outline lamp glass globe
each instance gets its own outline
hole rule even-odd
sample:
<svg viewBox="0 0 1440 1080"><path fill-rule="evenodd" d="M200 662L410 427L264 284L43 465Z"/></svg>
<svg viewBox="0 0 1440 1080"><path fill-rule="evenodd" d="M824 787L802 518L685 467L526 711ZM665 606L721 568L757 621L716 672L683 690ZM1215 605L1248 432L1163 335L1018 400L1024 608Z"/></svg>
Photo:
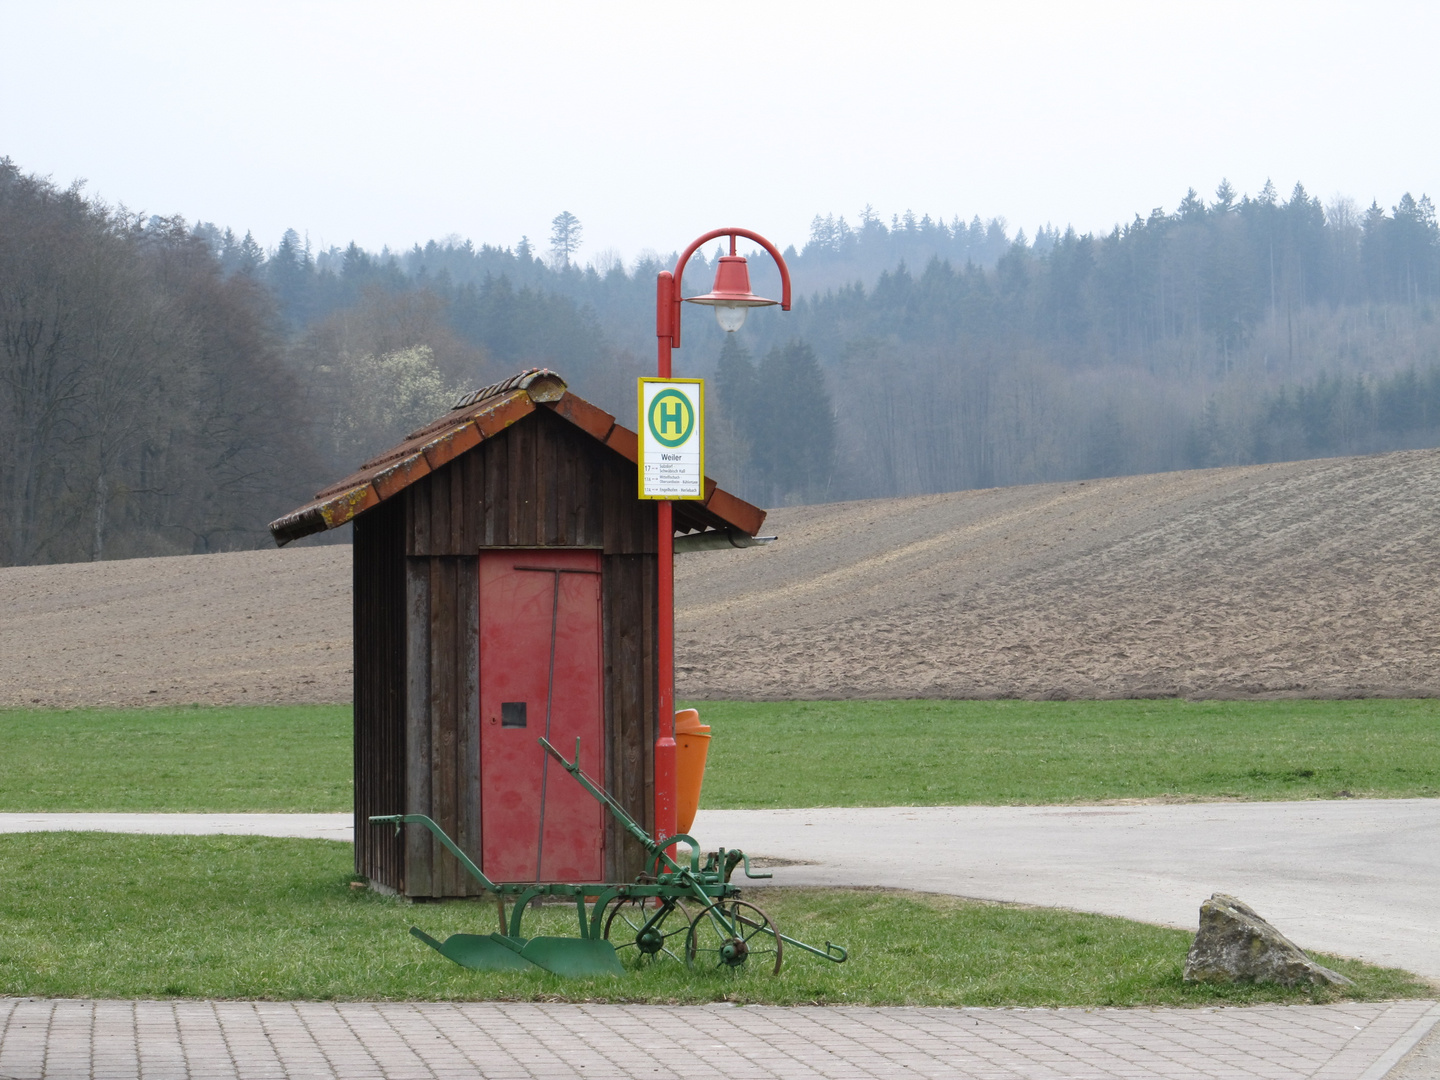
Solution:
<svg viewBox="0 0 1440 1080"><path fill-rule="evenodd" d="M714 308L717 322L723 331L731 333L738 331L745 323L748 311L746 306L738 305L716 304Z"/></svg>

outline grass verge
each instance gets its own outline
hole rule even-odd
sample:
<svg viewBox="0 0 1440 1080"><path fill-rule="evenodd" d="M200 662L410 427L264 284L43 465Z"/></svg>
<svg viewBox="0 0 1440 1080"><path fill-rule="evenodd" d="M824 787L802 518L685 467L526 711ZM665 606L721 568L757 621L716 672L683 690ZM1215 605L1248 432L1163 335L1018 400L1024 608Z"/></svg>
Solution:
<svg viewBox="0 0 1440 1080"><path fill-rule="evenodd" d="M1182 984L1180 973L1190 934L1120 919L906 893L854 890L746 890L783 932L805 941L837 940L850 948L850 960L842 966L796 954L778 978L762 972L691 972L673 963L615 978L567 980L545 973L489 974L460 969L407 935L412 922L439 938L455 932L490 932L496 911L489 901L413 905L350 887L351 849L341 843L244 837L165 837L67 833L0 835L0 994L21 996L439 1000L450 999L868 1004L1087 1006L1196 1005L1430 997L1435 990L1405 973L1323 956L1318 959L1357 980L1353 991L1289 990L1273 987L1198 987ZM573 907L538 912L550 933L573 934Z"/></svg>
<svg viewBox="0 0 1440 1080"><path fill-rule="evenodd" d="M1255 701L1187 701L1167 699L1082 702L977 701L720 702L692 703L714 730L702 805L714 808L1061 803L1163 797L1269 800L1348 797L1440 797L1440 700Z"/></svg>

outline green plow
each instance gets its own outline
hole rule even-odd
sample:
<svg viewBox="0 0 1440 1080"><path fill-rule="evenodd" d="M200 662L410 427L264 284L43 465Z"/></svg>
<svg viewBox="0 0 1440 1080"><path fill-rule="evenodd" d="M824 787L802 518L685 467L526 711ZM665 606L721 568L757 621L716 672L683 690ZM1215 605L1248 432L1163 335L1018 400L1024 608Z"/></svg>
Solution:
<svg viewBox="0 0 1440 1080"><path fill-rule="evenodd" d="M410 933L459 966L486 971L544 970L571 977L615 976L626 972L622 951L632 966L681 959L688 967L738 971L752 964L780 972L787 945L840 964L848 958L845 948L826 941L823 950L781 934L763 910L739 898L742 890L731 882L732 873L741 866L747 879L770 878L770 873L754 873L744 852L722 848L702 858L697 841L683 833L655 842L611 796L579 768L579 739L574 761L568 761L543 737L539 743L646 848L652 870L632 883L507 883L491 881L431 818L417 814L372 816L372 824L419 825L427 828L483 888L497 897L501 930L487 935L455 934L441 942L413 926ZM579 936L524 936L523 914L538 897L568 898L575 904ZM682 843L689 849L687 862L672 859L667 850ZM506 900L512 900L507 919Z"/></svg>

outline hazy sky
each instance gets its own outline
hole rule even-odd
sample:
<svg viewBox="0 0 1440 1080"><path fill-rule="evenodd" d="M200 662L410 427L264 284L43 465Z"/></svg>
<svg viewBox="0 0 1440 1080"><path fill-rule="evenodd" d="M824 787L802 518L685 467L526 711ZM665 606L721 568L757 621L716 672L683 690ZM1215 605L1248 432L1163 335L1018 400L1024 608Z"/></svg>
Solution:
<svg viewBox="0 0 1440 1080"><path fill-rule="evenodd" d="M0 0L0 155L63 183L83 176L92 192L135 209L216 221L273 245L287 226L308 233L314 244L405 245L450 234L511 245L524 233L543 244L553 215L568 208L585 224L582 262L612 247L628 260L646 247L669 252L710 227L740 225L801 246L816 211L855 216L868 201L881 213L1000 216L1031 233L1042 221L1100 230L1160 204L1171 210L1191 184L1208 196L1222 177L1253 195L1270 176L1284 194L1300 179L1314 194L1393 204L1405 190L1440 195L1439 3L1284 3L1063 3L623 2L316 3Z"/></svg>

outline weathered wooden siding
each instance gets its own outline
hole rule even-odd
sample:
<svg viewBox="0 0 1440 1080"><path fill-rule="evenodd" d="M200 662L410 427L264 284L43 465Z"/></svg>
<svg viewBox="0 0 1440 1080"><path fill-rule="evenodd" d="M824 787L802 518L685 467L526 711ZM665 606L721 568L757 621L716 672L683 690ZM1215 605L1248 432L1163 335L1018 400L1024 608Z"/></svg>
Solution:
<svg viewBox="0 0 1440 1080"><path fill-rule="evenodd" d="M388 888L404 891L403 846L392 830L369 826L369 815L403 812L405 792L405 637L405 513L399 501L381 505L355 520L352 552L353 582L354 700L353 707L355 871Z"/></svg>
<svg viewBox="0 0 1440 1080"><path fill-rule="evenodd" d="M653 749L656 736L657 698L656 612L657 560L653 555L606 555L602 560L602 572L605 679L605 717L607 736L606 773L603 783L632 816L650 833L654 827ZM645 850L607 814L607 879L617 881L629 881L645 869Z"/></svg>
<svg viewBox="0 0 1440 1080"><path fill-rule="evenodd" d="M655 554L654 507L636 499L636 467L563 419L542 408L405 489L407 524L406 551L413 556L473 554L483 547L526 547L571 546L600 548L607 554Z"/></svg>
<svg viewBox="0 0 1440 1080"><path fill-rule="evenodd" d="M366 600L398 615L401 630L362 648L367 657L385 653L400 706L385 715L389 742L368 742L387 762L363 762L358 736L358 696L362 630L357 613L357 838L361 808L358 785L362 767L384 774L404 805L367 803L364 813L425 813L435 819L466 851L477 852L480 844L479 689L477 552L483 547L587 547L601 549L605 678L606 767L604 781L637 820L653 828L653 748L657 699L655 509L637 500L635 466L543 408L418 481L398 497L357 518L356 599L386 583L385 599ZM356 847L359 872L412 896L459 896L477 892L453 858L422 829L406 828L403 849L392 843L391 860L404 859L400 873L390 874ZM624 881L643 870L643 849L607 822L606 878ZM359 545L363 522L392 508L392 539L383 568L372 561L362 573Z"/></svg>
<svg viewBox="0 0 1440 1080"><path fill-rule="evenodd" d="M405 610L409 628L407 650L405 812L427 814L466 852L478 851L480 832L478 733L478 573L476 556L436 556L405 559ZM426 829L406 828L406 894L413 896L456 896L476 894L480 888Z"/></svg>

